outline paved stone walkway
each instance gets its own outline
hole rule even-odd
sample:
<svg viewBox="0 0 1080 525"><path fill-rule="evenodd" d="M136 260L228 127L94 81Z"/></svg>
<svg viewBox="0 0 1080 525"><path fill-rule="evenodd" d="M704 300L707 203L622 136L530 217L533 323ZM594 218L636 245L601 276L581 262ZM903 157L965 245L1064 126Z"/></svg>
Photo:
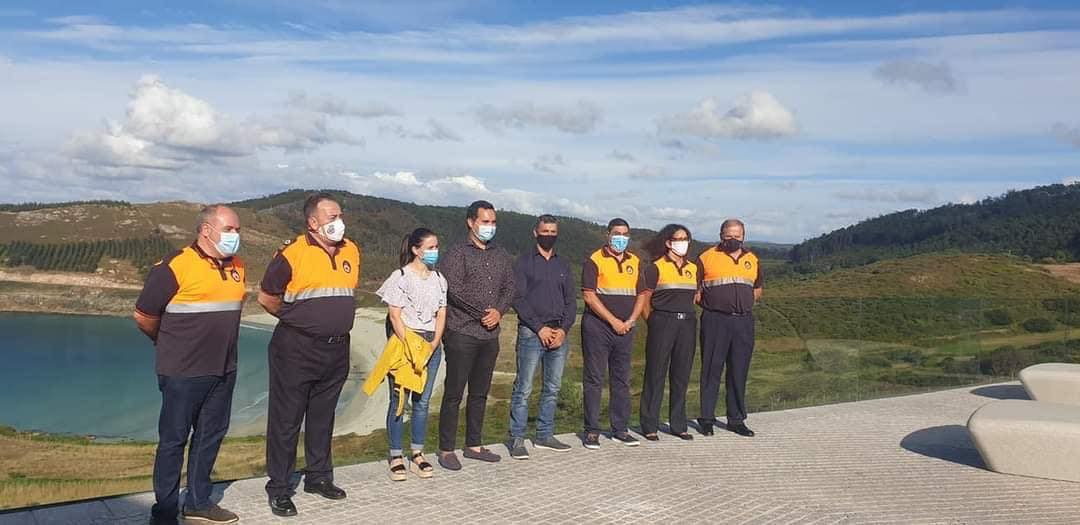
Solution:
<svg viewBox="0 0 1080 525"><path fill-rule="evenodd" d="M289 523L336 524L405 522L430 523L646 523L695 521L706 523L1080 523L1080 484L1003 475L985 470L963 427L972 411L995 398L1025 397L1020 386L1011 384L751 415L749 422L759 435L748 440L726 432L687 443L666 435L658 442L631 448L603 439L601 451L586 451L575 438L570 453L532 450L532 459L518 462L507 457L494 466L463 459L465 468L456 474L436 468L436 478L393 483L386 477L385 462L338 468L336 481L350 493L345 501L331 502L301 492L295 499L301 516L291 519L274 518L267 509L262 478L218 485L224 506L241 514L243 523ZM109 523L145 523L153 495L138 495L0 515L0 524Z"/></svg>

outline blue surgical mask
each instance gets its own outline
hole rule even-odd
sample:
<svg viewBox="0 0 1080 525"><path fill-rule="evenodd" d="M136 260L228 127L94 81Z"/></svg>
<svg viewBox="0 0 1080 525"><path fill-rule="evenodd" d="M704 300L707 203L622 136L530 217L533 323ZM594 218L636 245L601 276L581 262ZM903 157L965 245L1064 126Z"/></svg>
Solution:
<svg viewBox="0 0 1080 525"><path fill-rule="evenodd" d="M421 257L422 262L429 267L433 266L438 262L439 258L439 249L430 249L428 250L424 250Z"/></svg>
<svg viewBox="0 0 1080 525"><path fill-rule="evenodd" d="M621 235L615 235L611 237L610 245L613 250L618 253L624 252L627 248L630 240L629 236Z"/></svg>
<svg viewBox="0 0 1080 525"><path fill-rule="evenodd" d="M478 229L477 236L482 242L487 242L494 238L496 231L496 225L480 225Z"/></svg>
<svg viewBox="0 0 1080 525"><path fill-rule="evenodd" d="M216 244L217 250L225 257L230 257L234 255L239 251L240 245L240 235L236 232L220 232L220 239Z"/></svg>

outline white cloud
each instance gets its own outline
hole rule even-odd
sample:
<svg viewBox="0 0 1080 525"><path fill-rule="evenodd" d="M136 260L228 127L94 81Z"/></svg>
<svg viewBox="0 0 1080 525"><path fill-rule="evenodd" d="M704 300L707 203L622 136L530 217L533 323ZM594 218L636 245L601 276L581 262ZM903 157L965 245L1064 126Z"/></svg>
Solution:
<svg viewBox="0 0 1080 525"><path fill-rule="evenodd" d="M295 108L308 110L333 116L349 116L363 118L371 118L401 116L403 112L385 103L370 101L360 104L354 104L340 98L330 95L310 96L303 92L295 92L290 94L286 104Z"/></svg>
<svg viewBox="0 0 1080 525"><path fill-rule="evenodd" d="M463 138L458 133L439 121L430 117L427 121L428 130L424 132L413 131L398 123L384 123L379 126L379 134L394 136L404 139L408 139L428 141L441 141L462 142Z"/></svg>
<svg viewBox="0 0 1080 525"><path fill-rule="evenodd" d="M1074 147L1080 148L1080 128L1070 126L1058 121L1052 126L1051 131L1060 142L1070 145Z"/></svg>
<svg viewBox="0 0 1080 525"><path fill-rule="evenodd" d="M616 149L610 152L607 157L610 159L625 162L635 162L636 160L635 156L630 153L621 151Z"/></svg>
<svg viewBox="0 0 1080 525"><path fill-rule="evenodd" d="M221 162L252 155L260 148L279 148L286 151L306 151L331 142L362 146L362 141L330 126L326 116L318 113L292 111L266 118L251 118L239 121L217 111L207 102L169 86L153 75L145 75L138 81L130 97L124 122L107 121L103 131L74 133L63 150L67 155L90 166L160 170L179 170L196 164Z"/></svg>
<svg viewBox="0 0 1080 525"><path fill-rule="evenodd" d="M910 59L906 60L894 60L881 64L874 72L874 76L884 83L892 85L909 86L915 86L926 92L934 94L948 94L960 92L963 88L961 83L956 76L950 64L946 62L931 63L926 61Z"/></svg>
<svg viewBox="0 0 1080 525"><path fill-rule="evenodd" d="M799 130L794 114L767 91L755 90L741 99L732 107L724 112L722 102L712 97L705 99L695 108L688 113L664 117L658 120L658 126L661 132L677 135L687 135L706 138L753 139L765 140L792 136L797 134Z"/></svg>
<svg viewBox="0 0 1080 525"><path fill-rule="evenodd" d="M484 104L475 109L473 113L479 123L491 131L499 133L509 128L520 129L535 127L555 129L562 132L573 134L584 134L593 131L603 118L603 112L595 103L580 99L574 106L562 107L552 107L538 106L531 102L518 102L501 108L490 104Z"/></svg>
<svg viewBox="0 0 1080 525"><path fill-rule="evenodd" d="M129 52L152 44L160 53L293 61L374 61L453 64L520 63L572 59L585 59L636 52L687 50L742 43L813 37L833 37L850 34L909 35L914 33L937 32L961 34L995 30L1005 24L1076 24L1080 19L1076 12L1041 10L998 10L907 13L876 17L808 16L803 12L789 12L773 7L694 6L663 10L626 12L617 14L573 17L513 25L458 23L432 29L413 29L382 32L355 31L313 35L307 31L289 33L232 26L214 27L202 24L150 27L114 25L98 20L73 18L54 28L25 32L22 36L36 40L66 42L114 52ZM428 6L410 10L409 18L397 18L396 26L410 26L410 21L436 10ZM305 13L329 6L325 1L320 7L303 4ZM361 7L347 10L372 10Z"/></svg>
<svg viewBox="0 0 1080 525"><path fill-rule="evenodd" d="M560 171L567 166L567 163L561 154L542 154L536 158L532 164L533 169L544 172L553 173Z"/></svg>
<svg viewBox="0 0 1080 525"><path fill-rule="evenodd" d="M626 176L631 179L643 179L647 180L652 179L659 179L663 178L667 175L667 171L663 166L649 165L639 165Z"/></svg>
<svg viewBox="0 0 1080 525"><path fill-rule="evenodd" d="M927 205L941 202L937 188L927 187L888 189L864 187L864 188L841 190L833 193L833 197L843 200L875 202L908 203L915 203Z"/></svg>

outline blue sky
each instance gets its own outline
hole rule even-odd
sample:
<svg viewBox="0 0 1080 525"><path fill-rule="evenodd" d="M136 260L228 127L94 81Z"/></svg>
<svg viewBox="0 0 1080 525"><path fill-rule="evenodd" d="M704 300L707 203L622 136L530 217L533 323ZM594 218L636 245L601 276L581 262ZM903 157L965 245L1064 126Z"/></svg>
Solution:
<svg viewBox="0 0 1080 525"><path fill-rule="evenodd" d="M1066 2L880 2L775 3L412 1L389 3L229 0L188 2L180 9L163 2L115 2L81 8L66 2L7 2L0 10L0 172L5 201L91 199L228 201L296 187L330 187L424 203L457 205L485 197L501 207L529 213L552 212L597 220L623 215L636 225L658 228L668 222L687 222L699 238L712 239L722 219L745 218L752 238L793 242L887 212L976 200L1010 190L1080 179L1080 9Z"/></svg>

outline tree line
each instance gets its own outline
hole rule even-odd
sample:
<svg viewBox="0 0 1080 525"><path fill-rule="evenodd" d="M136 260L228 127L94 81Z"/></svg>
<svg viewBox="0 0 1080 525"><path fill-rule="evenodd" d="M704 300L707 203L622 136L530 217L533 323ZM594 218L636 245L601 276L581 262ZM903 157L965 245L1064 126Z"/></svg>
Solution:
<svg viewBox="0 0 1080 525"><path fill-rule="evenodd" d="M0 262L7 267L30 266L44 271L95 272L100 265L102 258L125 260L130 261L141 273L145 273L151 266L176 249L165 238L158 236L139 239L119 239L62 243L39 244L20 241L15 241L0 245Z"/></svg>
<svg viewBox="0 0 1080 525"><path fill-rule="evenodd" d="M81 201L73 201L52 203L34 202L11 204L0 204L0 212L21 212L61 208L80 205L99 205L113 207L131 207L130 203L126 201L112 200L85 200Z"/></svg>
<svg viewBox="0 0 1080 525"><path fill-rule="evenodd" d="M791 261L798 271L811 271L862 265L880 260L925 253L948 252L1000 253L1023 257L1034 261L1057 262L1080 261L1080 184L1065 185L1057 184L1019 191L1012 191L971 204L951 204L928 210L908 210L880 216L800 243L791 250Z"/></svg>

